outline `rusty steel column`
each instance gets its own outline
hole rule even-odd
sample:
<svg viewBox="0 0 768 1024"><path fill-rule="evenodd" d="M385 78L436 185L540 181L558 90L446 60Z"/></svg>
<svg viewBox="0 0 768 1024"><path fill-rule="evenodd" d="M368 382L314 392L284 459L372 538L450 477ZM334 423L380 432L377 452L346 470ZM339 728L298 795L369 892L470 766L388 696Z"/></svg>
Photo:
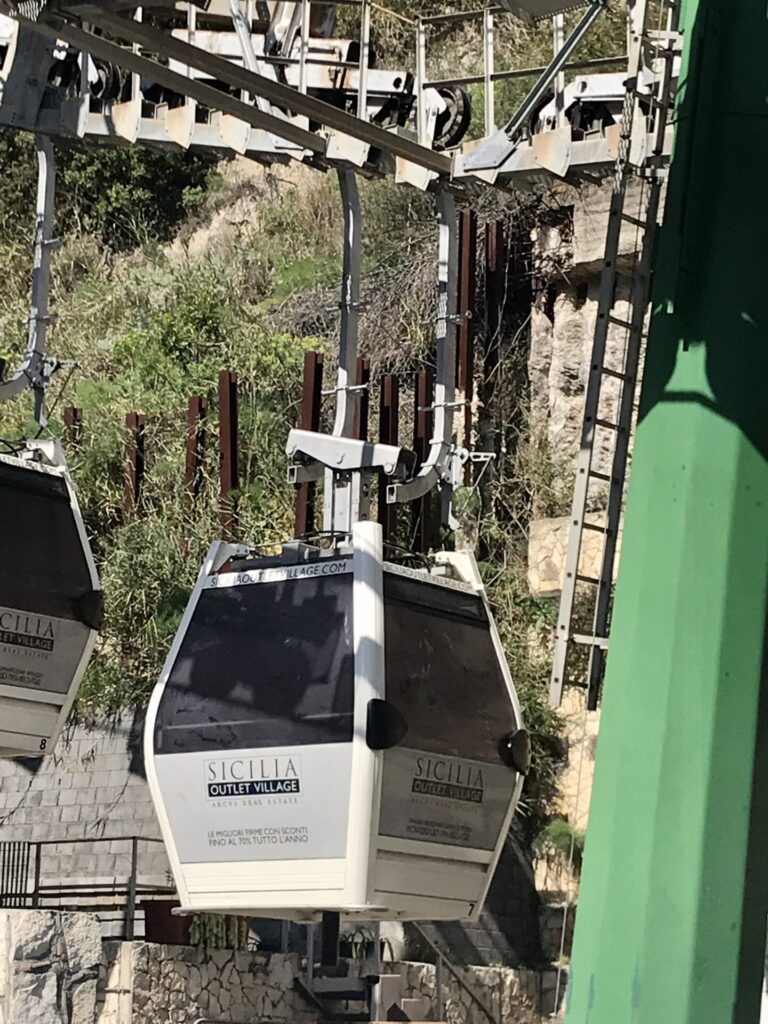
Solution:
<svg viewBox="0 0 768 1024"><path fill-rule="evenodd" d="M505 253L504 224L500 220L486 225L485 241L485 293L488 335L488 345L486 359L486 368L490 362L494 370L498 363L499 351L499 334L501 322L501 314L504 303L505 281Z"/></svg>
<svg viewBox="0 0 768 1024"><path fill-rule="evenodd" d="M397 445L399 441L399 382L396 376L389 374L382 378L380 388L379 421L379 439L381 443ZM382 471L379 475L378 494L378 521L382 526L384 541L391 543L396 540L397 514L397 504L387 504L386 497L388 478Z"/></svg>
<svg viewBox="0 0 768 1024"><path fill-rule="evenodd" d="M207 400L203 396L197 395L189 397L187 420L187 430L185 460L185 488L192 499L197 498L202 488L206 438L205 420L207 413Z"/></svg>
<svg viewBox="0 0 768 1024"><path fill-rule="evenodd" d="M145 435L146 417L142 413L132 412L126 415L125 424L127 435L125 454L124 491L123 512L128 517L137 507L140 501L145 469Z"/></svg>
<svg viewBox="0 0 768 1024"><path fill-rule="evenodd" d="M68 443L72 445L78 445L82 438L82 409L74 406L66 406L63 411L63 415L65 430L65 436Z"/></svg>
<svg viewBox="0 0 768 1024"><path fill-rule="evenodd" d="M220 474L220 488L219 517L224 539L234 539L237 532L237 513L235 492L239 486L238 473L238 409L237 374L231 371L221 370L219 376L218 386L219 408Z"/></svg>
<svg viewBox="0 0 768 1024"><path fill-rule="evenodd" d="M324 358L320 352L307 351L304 356L302 400L299 425L300 429L315 431L319 430L322 398L323 362ZM296 487L295 508L295 536L300 537L314 530L316 484L312 483L301 483Z"/></svg>
<svg viewBox="0 0 768 1024"><path fill-rule="evenodd" d="M358 397L355 403L355 409L353 425L353 436L363 440L368 440L369 409L370 359L358 357L356 363L355 385L363 389L358 392Z"/></svg>

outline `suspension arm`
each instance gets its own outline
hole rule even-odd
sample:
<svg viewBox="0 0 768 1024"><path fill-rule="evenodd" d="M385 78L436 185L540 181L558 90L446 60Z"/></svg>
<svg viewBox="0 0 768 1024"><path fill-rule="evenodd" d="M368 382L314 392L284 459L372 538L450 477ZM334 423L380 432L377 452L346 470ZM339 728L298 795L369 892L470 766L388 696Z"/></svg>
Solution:
<svg viewBox="0 0 768 1024"><path fill-rule="evenodd" d="M35 416L40 425L44 423L43 399L51 371L51 363L45 357L47 330L49 320L50 266L51 256L55 243L52 236L53 230L56 166L53 142L48 138L36 134L35 139L38 163L38 178L34 243L34 259L31 288L31 300L26 348L21 366L9 379L0 381L0 401L12 398L30 386L35 391Z"/></svg>
<svg viewBox="0 0 768 1024"><path fill-rule="evenodd" d="M436 336L436 374L434 406L434 429L427 457L416 476L408 482L390 485L387 494L388 503L409 502L421 497L437 486L449 484L451 473L453 422L455 403L456 363L456 320L458 248L458 230L455 201L448 189L441 189L437 195L438 223L438 270Z"/></svg>

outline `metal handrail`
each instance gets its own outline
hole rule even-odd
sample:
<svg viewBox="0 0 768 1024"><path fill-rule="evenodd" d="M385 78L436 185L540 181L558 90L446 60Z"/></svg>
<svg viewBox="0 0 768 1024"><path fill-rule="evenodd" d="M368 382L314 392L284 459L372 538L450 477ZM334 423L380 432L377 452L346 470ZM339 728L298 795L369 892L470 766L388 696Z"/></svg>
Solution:
<svg viewBox="0 0 768 1024"><path fill-rule="evenodd" d="M175 888L171 886L156 886L141 881L139 877L139 842L162 844L162 840L153 836L103 836L90 838L20 841L17 845L26 851L24 856L16 856L14 863L23 864L25 877L23 884L11 878L13 864L6 868L4 858L2 876L0 880L0 905L5 894L14 901L13 905L37 908L54 900L77 899L81 907L88 905L89 897L98 902L111 898L113 907L124 906L125 936L129 941L134 938L137 899L150 896L166 898L175 896ZM130 846L131 866L126 878L109 881L42 883L43 847L72 847L87 844L100 844L121 842ZM34 849L34 869L30 880L31 854ZM7 894L2 891L8 887Z"/></svg>
<svg viewBox="0 0 768 1024"><path fill-rule="evenodd" d="M421 936L431 948L438 958L437 968L441 962L447 968L459 985L477 1005L491 1024L500 1024L499 1020L461 975L458 969L434 941L430 937L419 922L412 922ZM436 983L440 972L436 970Z"/></svg>

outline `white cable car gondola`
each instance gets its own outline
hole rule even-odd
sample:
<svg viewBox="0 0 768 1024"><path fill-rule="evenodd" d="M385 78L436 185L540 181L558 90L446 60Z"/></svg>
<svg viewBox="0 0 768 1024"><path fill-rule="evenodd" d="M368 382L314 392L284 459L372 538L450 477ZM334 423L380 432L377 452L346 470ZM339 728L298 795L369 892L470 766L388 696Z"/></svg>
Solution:
<svg viewBox="0 0 768 1024"><path fill-rule="evenodd" d="M361 522L353 527L352 542L326 550L294 542L277 558L254 559L244 548L217 542L209 552L149 708L145 738L147 774L183 908L307 920L326 910L367 919L465 919L479 915L527 770L529 742L499 639L472 556L443 554L431 573L383 562L380 526Z"/></svg>
<svg viewBox="0 0 768 1024"><path fill-rule="evenodd" d="M37 756L51 751L68 714L92 650L103 613L102 595L96 569L59 444L54 441L29 442L15 455L0 455L0 503L2 507L0 595L0 757Z"/></svg>

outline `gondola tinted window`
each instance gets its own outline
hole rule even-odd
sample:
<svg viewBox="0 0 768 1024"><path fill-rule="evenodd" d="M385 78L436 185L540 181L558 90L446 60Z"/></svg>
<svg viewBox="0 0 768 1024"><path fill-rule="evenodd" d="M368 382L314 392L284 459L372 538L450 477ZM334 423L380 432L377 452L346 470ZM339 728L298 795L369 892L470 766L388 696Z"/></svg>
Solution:
<svg viewBox="0 0 768 1024"><path fill-rule="evenodd" d="M476 594L422 582L387 572L384 577L387 697L406 718L408 730L403 747L480 761L499 762L498 740L516 726L504 676L499 664L483 602Z"/></svg>
<svg viewBox="0 0 768 1024"><path fill-rule="evenodd" d="M353 686L352 577L349 573L333 577L317 577L203 590L172 668L159 708L155 736L157 754L212 750L261 748L352 741Z"/></svg>
<svg viewBox="0 0 768 1024"><path fill-rule="evenodd" d="M92 591L93 586L72 510L66 484L60 476L0 460L0 503L2 510L0 537L0 556L2 563L0 578L0 606L74 620L82 620L81 599Z"/></svg>

